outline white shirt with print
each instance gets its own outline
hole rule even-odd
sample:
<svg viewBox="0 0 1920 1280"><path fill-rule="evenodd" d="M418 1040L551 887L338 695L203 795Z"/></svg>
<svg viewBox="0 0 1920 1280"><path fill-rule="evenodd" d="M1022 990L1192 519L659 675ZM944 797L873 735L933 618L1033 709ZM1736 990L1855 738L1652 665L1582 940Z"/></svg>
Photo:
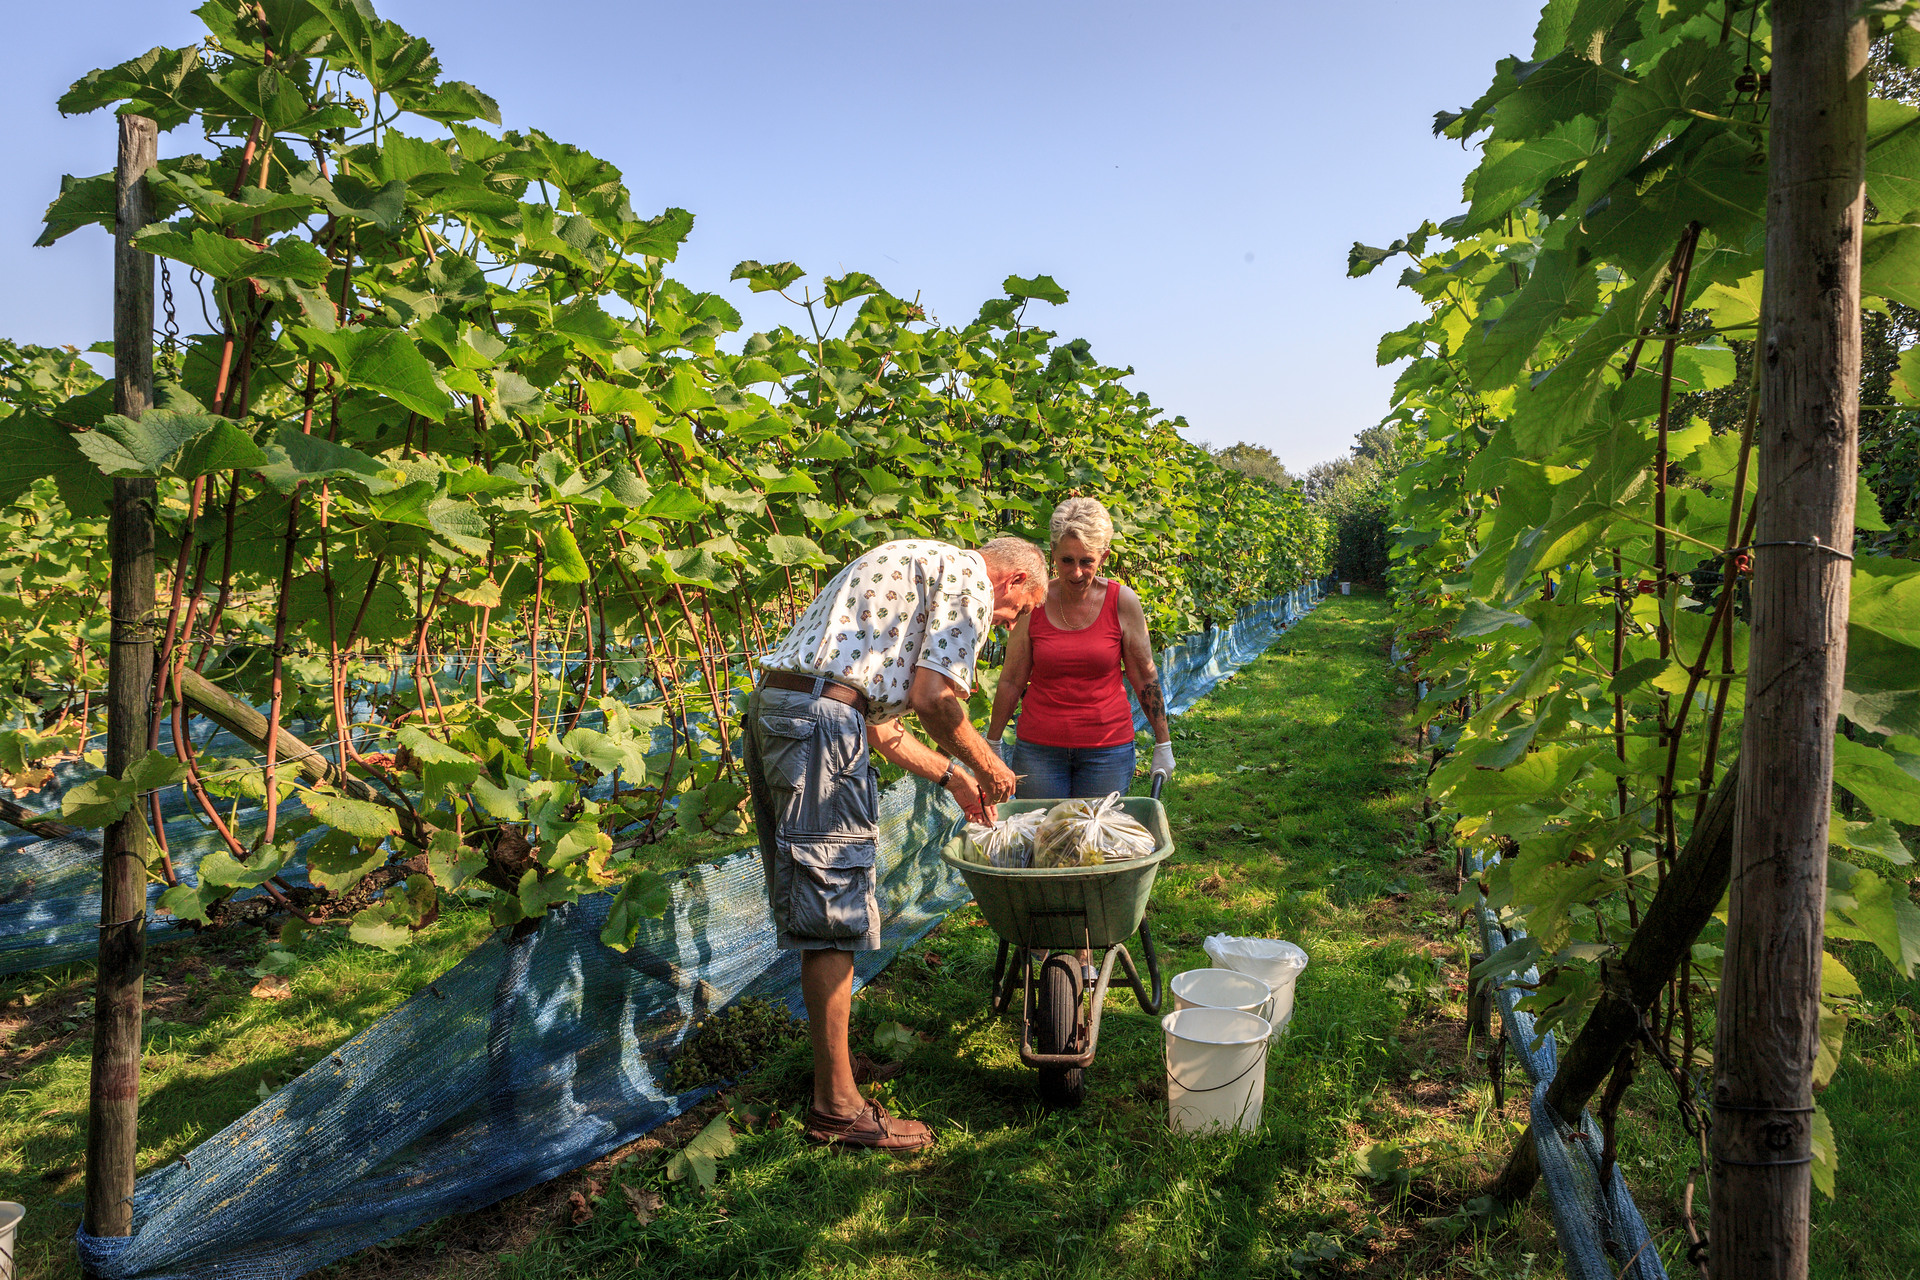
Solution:
<svg viewBox="0 0 1920 1280"><path fill-rule="evenodd" d="M984 559L976 552L931 540L898 540L875 546L852 561L823 589L785 637L759 661L764 669L826 676L864 691L868 699L867 721L875 725L900 717L907 709L914 667L927 666L956 681L963 696L970 690L978 652L992 625L993 591Z"/></svg>

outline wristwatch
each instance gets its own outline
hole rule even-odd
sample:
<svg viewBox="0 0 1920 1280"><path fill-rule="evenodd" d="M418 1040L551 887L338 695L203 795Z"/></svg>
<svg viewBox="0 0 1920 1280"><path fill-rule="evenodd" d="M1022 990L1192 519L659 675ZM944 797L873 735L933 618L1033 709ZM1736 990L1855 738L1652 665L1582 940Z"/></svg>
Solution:
<svg viewBox="0 0 1920 1280"><path fill-rule="evenodd" d="M947 766L940 778L937 785L943 788L947 786L954 772L957 761L956 757L948 757Z"/></svg>

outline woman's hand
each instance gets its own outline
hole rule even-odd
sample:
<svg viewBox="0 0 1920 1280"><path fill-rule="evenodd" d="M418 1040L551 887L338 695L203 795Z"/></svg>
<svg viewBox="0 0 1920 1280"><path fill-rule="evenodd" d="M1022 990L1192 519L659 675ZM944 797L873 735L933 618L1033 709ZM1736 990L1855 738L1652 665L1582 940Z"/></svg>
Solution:
<svg viewBox="0 0 1920 1280"><path fill-rule="evenodd" d="M1162 774L1170 777L1175 772L1175 759L1171 741L1155 743L1149 772L1150 776L1156 774Z"/></svg>

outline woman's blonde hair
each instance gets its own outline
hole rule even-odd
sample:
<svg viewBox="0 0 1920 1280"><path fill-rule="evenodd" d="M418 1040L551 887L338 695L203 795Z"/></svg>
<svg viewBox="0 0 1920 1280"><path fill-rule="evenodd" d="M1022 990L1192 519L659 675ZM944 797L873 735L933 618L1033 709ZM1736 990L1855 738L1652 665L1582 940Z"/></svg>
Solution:
<svg viewBox="0 0 1920 1280"><path fill-rule="evenodd" d="M1089 497L1071 497L1055 508L1050 521L1051 544L1055 547L1067 536L1077 536L1098 554L1104 554L1110 547L1114 534L1114 526L1109 512L1101 502Z"/></svg>

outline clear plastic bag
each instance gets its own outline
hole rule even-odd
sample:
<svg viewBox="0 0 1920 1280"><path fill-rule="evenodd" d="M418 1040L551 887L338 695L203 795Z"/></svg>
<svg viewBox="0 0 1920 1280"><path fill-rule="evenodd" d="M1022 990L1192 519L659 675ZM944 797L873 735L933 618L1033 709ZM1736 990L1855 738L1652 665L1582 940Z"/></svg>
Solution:
<svg viewBox="0 0 1920 1280"><path fill-rule="evenodd" d="M999 868L1026 868L1032 865L1034 832L1047 813L1042 810L1031 810L1012 816L989 827L969 822L966 827L964 855L967 860Z"/></svg>
<svg viewBox="0 0 1920 1280"><path fill-rule="evenodd" d="M1120 807L1121 795L1117 791L1100 800L1077 799L1064 801L1047 811L1034 835L1034 867L1088 866L1152 855L1157 843L1149 831Z"/></svg>

